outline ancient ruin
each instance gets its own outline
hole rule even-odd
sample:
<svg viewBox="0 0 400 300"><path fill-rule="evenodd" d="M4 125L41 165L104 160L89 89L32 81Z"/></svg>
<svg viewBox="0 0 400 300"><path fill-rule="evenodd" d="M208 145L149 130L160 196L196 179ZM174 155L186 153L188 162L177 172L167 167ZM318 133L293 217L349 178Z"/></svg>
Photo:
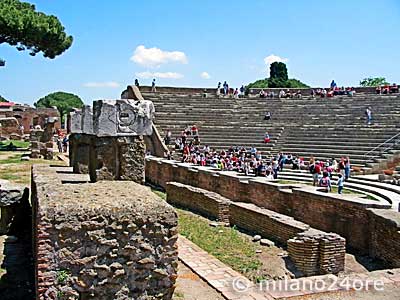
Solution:
<svg viewBox="0 0 400 300"><path fill-rule="evenodd" d="M24 139L28 140L31 129L37 127L44 128L49 118L53 120L55 129L61 128L61 121L59 111L55 108L35 108L25 105L20 105L8 102L0 103L0 113L1 135L2 138L18 140Z"/></svg>
<svg viewBox="0 0 400 300"><path fill-rule="evenodd" d="M93 108L93 112L90 107L86 106L80 111L71 112L70 158L71 164L75 172L84 173L89 173L92 181L105 180L131 180L139 183L144 182L144 166L145 144L142 136L153 135L152 123L154 116L154 108L152 102L143 100L136 100L123 99L119 100L102 100L94 101Z"/></svg>
<svg viewBox="0 0 400 300"><path fill-rule="evenodd" d="M32 197L34 216L34 242L36 262L37 290L36 299L136 299L140 300L155 299L171 299L176 278L177 258L177 217L172 207L162 201L147 188L130 181L101 181L94 183L74 183L74 177L78 176L77 181L82 180L79 174L73 174L71 169L67 167L52 168L45 166L35 166L32 171Z"/></svg>
<svg viewBox="0 0 400 300"><path fill-rule="evenodd" d="M400 200L396 195L394 187L387 190L375 183L370 188L362 187L365 194L342 194L325 193L321 188L292 183L285 183L189 163L184 163L155 156L169 150L163 143L153 124L155 109L152 102L144 100L137 88L129 86L123 94L123 99L94 101L93 105L72 112L69 117L70 167L33 166L32 173L33 232L37 299L171 299L175 286L178 259L228 299L281 299L283 295L269 291L263 294L255 290L257 286L178 234L177 214L171 205L189 210L205 217L219 226L233 226L246 233L258 236L285 250L287 259L296 269L296 281L322 279L327 285L332 278L339 279L346 270L346 256L349 252L380 261L387 268L399 268L400 226L398 207ZM1 222L3 233L24 226L17 210L24 211L26 221L31 218L26 209L25 192L14 193L7 189L8 196ZM32 156L54 158L50 149L55 123L50 117L43 130L32 130ZM362 273L365 278L376 276L394 283L398 269ZM167 202L163 201L141 184L145 182L165 191ZM251 289L241 294L232 288L238 277ZM360 179L353 179L345 185L360 185ZM283 171L281 176L291 178L293 173ZM219 120L215 120L216 130L220 130ZM286 129L279 127L282 135ZM307 176L299 170L299 176ZM288 295L294 291L284 290Z"/></svg>
<svg viewBox="0 0 400 300"><path fill-rule="evenodd" d="M43 129L39 127L37 128L33 128L30 132L30 142L31 158L39 158L41 157L48 160L52 160L54 157L54 143L53 139L54 139L55 126L59 118L48 117Z"/></svg>
<svg viewBox="0 0 400 300"><path fill-rule="evenodd" d="M144 165L145 147L142 135L152 135L152 124L154 108L150 101L118 100L100 100L94 102L93 109L87 105L80 111L75 111L70 115L71 123L70 148L71 168L63 167L34 166L32 170L32 193L36 265L37 285L37 299L55 298L60 299L171 299L177 270L177 217L175 211L167 203L162 201L146 187L137 184L144 182Z"/></svg>

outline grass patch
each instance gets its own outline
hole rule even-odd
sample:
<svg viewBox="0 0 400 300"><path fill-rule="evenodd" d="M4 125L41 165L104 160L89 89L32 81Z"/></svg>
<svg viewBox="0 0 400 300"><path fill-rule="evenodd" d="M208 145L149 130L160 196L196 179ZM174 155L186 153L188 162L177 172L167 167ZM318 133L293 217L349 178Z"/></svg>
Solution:
<svg viewBox="0 0 400 300"><path fill-rule="evenodd" d="M178 214L178 233L184 236L204 250L232 268L252 280L256 280L255 273L262 268L262 263L256 256L256 245L248 238L237 230L236 227L210 227L208 219L202 217L182 209L175 208ZM163 199L166 199L166 193L153 189L152 191Z"/></svg>
<svg viewBox="0 0 400 300"><path fill-rule="evenodd" d="M13 154L12 156L5 158L4 158L0 160L0 164L17 164L22 162L24 161L21 161L22 154Z"/></svg>
<svg viewBox="0 0 400 300"><path fill-rule="evenodd" d="M17 175L11 174L5 173L7 174L0 174L0 178L5 180L14 181L21 180L21 177Z"/></svg>
<svg viewBox="0 0 400 300"><path fill-rule="evenodd" d="M44 164L61 165L65 165L65 163L61 161L55 160L33 159L26 161L21 161L22 154L16 154L13 152L0 152L0 179L8 180L19 184L30 185L30 178L31 166L34 164Z"/></svg>
<svg viewBox="0 0 400 300"><path fill-rule="evenodd" d="M28 148L30 144L31 143L23 141L17 140L8 140L6 141L1 141L0 144L0 149L5 148L10 145L11 142L15 147L20 148Z"/></svg>
<svg viewBox="0 0 400 300"><path fill-rule="evenodd" d="M153 193L154 193L164 200L166 200L166 193L160 191L155 189L152 189Z"/></svg>
<svg viewBox="0 0 400 300"><path fill-rule="evenodd" d="M184 210L178 209L178 227L179 233L190 240L201 248L231 267L235 270L240 272L245 275L249 275L251 271L257 270L262 267L262 263L257 259L255 251L256 251L255 245L247 238L242 235L235 227L231 228L227 227L209 227L209 221Z"/></svg>

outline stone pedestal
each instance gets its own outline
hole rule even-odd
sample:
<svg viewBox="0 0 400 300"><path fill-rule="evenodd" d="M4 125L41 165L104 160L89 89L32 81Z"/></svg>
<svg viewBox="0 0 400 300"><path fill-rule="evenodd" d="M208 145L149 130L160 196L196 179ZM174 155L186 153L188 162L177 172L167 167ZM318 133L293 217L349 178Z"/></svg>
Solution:
<svg viewBox="0 0 400 300"><path fill-rule="evenodd" d="M128 180L140 183L144 183L144 167L145 147L143 138L136 136L128 136L126 137L96 137L93 141L90 154L89 172L91 181L95 182L101 180Z"/></svg>
<svg viewBox="0 0 400 300"><path fill-rule="evenodd" d="M128 180L140 183L144 183L144 165L145 147L143 139L139 136L115 137L98 137L94 135L84 134L70 134L70 164L73 168L74 173L90 174L91 181L95 182L101 180Z"/></svg>

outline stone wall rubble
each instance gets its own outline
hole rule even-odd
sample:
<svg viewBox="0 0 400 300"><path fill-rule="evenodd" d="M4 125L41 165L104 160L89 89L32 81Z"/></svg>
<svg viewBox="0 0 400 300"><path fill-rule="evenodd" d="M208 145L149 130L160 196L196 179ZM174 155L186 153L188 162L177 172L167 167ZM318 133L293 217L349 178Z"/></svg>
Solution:
<svg viewBox="0 0 400 300"><path fill-rule="evenodd" d="M32 129L30 133L30 140L31 158L38 158L42 157L45 159L52 160L54 157L54 148L53 150L54 144L53 139L55 127L57 120L53 118L48 118L44 126L44 129Z"/></svg>
<svg viewBox="0 0 400 300"><path fill-rule="evenodd" d="M32 167L32 199L34 214L34 245L36 261L36 299L136 299L140 300L161 299L171 299L177 274L177 215L173 208L159 198L146 187L132 182L102 181L94 183L71 184L63 178L71 179L72 173L67 174L71 168L36 165Z"/></svg>
<svg viewBox="0 0 400 300"><path fill-rule="evenodd" d="M24 232L26 228L30 228L29 223L30 218L31 214L31 207L29 201L29 190L28 188L16 185L4 180L0 180L0 235L18 235ZM28 224L28 226L24 225Z"/></svg>

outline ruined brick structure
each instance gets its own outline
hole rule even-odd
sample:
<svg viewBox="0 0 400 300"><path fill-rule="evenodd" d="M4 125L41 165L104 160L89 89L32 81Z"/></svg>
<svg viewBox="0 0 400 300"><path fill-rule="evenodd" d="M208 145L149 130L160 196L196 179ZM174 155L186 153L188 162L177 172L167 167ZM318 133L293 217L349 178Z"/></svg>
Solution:
<svg viewBox="0 0 400 300"><path fill-rule="evenodd" d="M158 158L151 157L146 159L146 181L166 189L167 182L177 182L217 193L233 202L250 203L277 213L291 217L321 231L336 233L346 239L347 247L361 253L384 260L391 267L400 267L400 243L400 215L395 211L391 210L391 205L377 201L351 196L328 194L305 187L294 185L284 185L272 182L260 182L256 180L244 180L229 173L219 172L208 168L194 167Z"/></svg>
<svg viewBox="0 0 400 300"><path fill-rule="evenodd" d="M17 121L17 125L11 122L9 127L4 125L2 120L2 135L9 137L12 132L18 135L29 134L32 127L38 125L43 129L49 117L56 120L54 125L55 129L61 128L61 122L59 111L55 108L35 108L25 105L13 105L8 109L4 111L0 111L0 120L4 118L15 120ZM21 124L24 128L23 133L20 129Z"/></svg>
<svg viewBox="0 0 400 300"><path fill-rule="evenodd" d="M198 188L174 182L168 182L166 186L167 197L167 201L172 204L189 209L193 211L218 220L228 222L231 226L235 225L249 232L259 234L264 237L271 239L281 244L288 246L288 253L298 270L307 276L330 273L336 274L344 270L345 264L345 239L337 234L323 232L312 228L308 225L287 216L262 208L250 203L233 202L215 193Z"/></svg>
<svg viewBox="0 0 400 300"><path fill-rule="evenodd" d="M140 300L161 299L171 299L177 274L177 215L172 207L160 199L146 187L133 182L109 181L76 184L81 180L81 174L74 175L69 167L50 167L36 164L32 170L32 200L34 215L34 249L36 260L36 300L51 299L135 299Z"/></svg>
<svg viewBox="0 0 400 300"><path fill-rule="evenodd" d="M35 128L31 130L30 135L30 140L31 158L37 158L42 157L45 159L52 160L54 157L54 148L53 150L54 144L53 138L54 136L55 126L58 120L54 118L50 117L46 119L44 129L37 129Z"/></svg>

